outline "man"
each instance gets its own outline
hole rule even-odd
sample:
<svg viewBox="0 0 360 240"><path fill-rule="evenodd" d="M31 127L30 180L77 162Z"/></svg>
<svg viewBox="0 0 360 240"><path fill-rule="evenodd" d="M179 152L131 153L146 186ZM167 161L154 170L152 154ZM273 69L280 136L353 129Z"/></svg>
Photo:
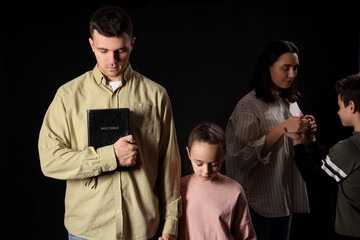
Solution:
<svg viewBox="0 0 360 240"><path fill-rule="evenodd" d="M121 8L106 6L96 11L91 18L89 42L98 62L93 69L65 84L59 88L44 118L39 137L39 152L42 171L46 176L67 181L65 204L65 225L69 233L69 239L144 239L161 237L165 239L176 239L178 222L181 212L180 181L180 159L170 100L164 88L132 69L128 59L135 43L130 16ZM120 138L112 145L96 148L88 145L87 109L108 109L111 108L130 108L131 135ZM158 229L162 229L162 234L157 235Z"/></svg>

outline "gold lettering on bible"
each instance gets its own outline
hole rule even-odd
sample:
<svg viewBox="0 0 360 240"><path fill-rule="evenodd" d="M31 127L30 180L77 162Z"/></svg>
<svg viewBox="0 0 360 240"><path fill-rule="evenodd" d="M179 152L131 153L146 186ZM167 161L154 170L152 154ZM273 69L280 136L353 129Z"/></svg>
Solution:
<svg viewBox="0 0 360 240"><path fill-rule="evenodd" d="M120 128L117 126L112 126L108 127L101 127L100 129L104 131L111 130L117 130Z"/></svg>

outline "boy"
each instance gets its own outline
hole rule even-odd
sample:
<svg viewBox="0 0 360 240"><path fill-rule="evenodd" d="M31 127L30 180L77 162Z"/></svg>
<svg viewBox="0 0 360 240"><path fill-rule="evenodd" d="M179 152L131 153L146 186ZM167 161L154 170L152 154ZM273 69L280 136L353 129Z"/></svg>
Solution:
<svg viewBox="0 0 360 240"><path fill-rule="evenodd" d="M355 74L342 79L337 82L335 88L338 94L339 115L343 126L348 127L354 127L354 131L352 136L336 144L328 152L315 140L316 124L314 118L310 117L309 129L306 134L301 134L286 133L293 141L295 152L295 160L298 168L307 184L311 184L318 187L326 187L333 184L337 185L336 207L335 216L335 225L336 239L360 239L360 114L359 110L360 104L360 74ZM329 202L329 199L324 200Z"/></svg>

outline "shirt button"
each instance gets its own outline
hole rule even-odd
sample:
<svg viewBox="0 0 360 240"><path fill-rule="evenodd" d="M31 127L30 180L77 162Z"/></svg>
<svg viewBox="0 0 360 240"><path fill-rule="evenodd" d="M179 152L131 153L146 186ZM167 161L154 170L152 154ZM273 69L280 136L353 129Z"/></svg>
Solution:
<svg viewBox="0 0 360 240"><path fill-rule="evenodd" d="M118 189L117 188L116 193L120 193L120 190Z"/></svg>
<svg viewBox="0 0 360 240"><path fill-rule="evenodd" d="M116 211L118 214L121 213L121 209L117 209Z"/></svg>

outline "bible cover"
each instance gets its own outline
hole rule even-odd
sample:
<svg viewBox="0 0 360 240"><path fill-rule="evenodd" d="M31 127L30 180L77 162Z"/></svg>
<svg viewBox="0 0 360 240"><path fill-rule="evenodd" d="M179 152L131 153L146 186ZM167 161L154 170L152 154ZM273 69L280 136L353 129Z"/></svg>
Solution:
<svg viewBox="0 0 360 240"><path fill-rule="evenodd" d="M130 110L127 108L119 108L115 109L91 109L87 110L88 124L88 145L93 147L96 149L105 146L114 144L120 137L126 136L130 134Z"/></svg>

